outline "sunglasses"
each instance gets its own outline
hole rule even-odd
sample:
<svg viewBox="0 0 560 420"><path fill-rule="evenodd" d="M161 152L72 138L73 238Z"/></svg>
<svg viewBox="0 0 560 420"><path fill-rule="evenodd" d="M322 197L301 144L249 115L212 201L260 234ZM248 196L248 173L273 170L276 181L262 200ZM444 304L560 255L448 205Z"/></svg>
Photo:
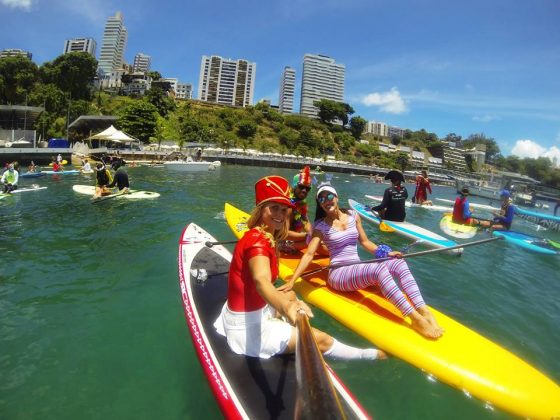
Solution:
<svg viewBox="0 0 560 420"><path fill-rule="evenodd" d="M321 204L322 204L326 201L332 201L336 196L335 194L331 193L329 193L329 194L325 196L321 196L318 198L318 202Z"/></svg>
<svg viewBox="0 0 560 420"><path fill-rule="evenodd" d="M311 190L311 187L306 186L304 185L298 184L297 186L300 190L308 192Z"/></svg>

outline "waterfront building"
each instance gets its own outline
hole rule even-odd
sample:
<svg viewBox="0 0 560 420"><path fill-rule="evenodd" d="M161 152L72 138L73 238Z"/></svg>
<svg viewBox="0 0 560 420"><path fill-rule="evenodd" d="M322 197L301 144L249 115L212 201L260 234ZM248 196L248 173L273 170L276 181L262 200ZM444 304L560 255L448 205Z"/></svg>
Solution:
<svg viewBox="0 0 560 420"><path fill-rule="evenodd" d="M70 39L65 41L65 44L63 54L74 52L85 52L91 55L95 58L96 52L96 41L92 38L76 38Z"/></svg>
<svg viewBox="0 0 560 420"><path fill-rule="evenodd" d="M371 134L383 137L388 137L388 127L384 122L369 121L366 126L366 132L367 134Z"/></svg>
<svg viewBox="0 0 560 420"><path fill-rule="evenodd" d="M137 73L138 72L148 72L150 71L151 63L151 56L141 53L137 53L134 59L133 68L133 72Z"/></svg>
<svg viewBox="0 0 560 420"><path fill-rule="evenodd" d="M126 47L127 37L127 30L124 24L121 12L116 12L115 16L108 17L105 27L104 34L99 59L98 66L102 73L102 77L105 77L113 72L119 71L123 68L124 60L124 52Z"/></svg>
<svg viewBox="0 0 560 420"><path fill-rule="evenodd" d="M198 99L204 101L243 107L253 104L254 85L255 81L256 64L243 59L234 60L230 59L225 59L219 56L203 56L201 62L198 91Z"/></svg>
<svg viewBox="0 0 560 420"><path fill-rule="evenodd" d="M294 100L295 90L295 69L291 67L286 66L283 71L280 84L279 97L279 111L282 113L291 114L293 111Z"/></svg>
<svg viewBox="0 0 560 420"><path fill-rule="evenodd" d="M1 51L0 52L0 58L15 57L19 56L26 57L30 60L32 60L32 53L24 50L18 49L5 49Z"/></svg>
<svg viewBox="0 0 560 420"><path fill-rule="evenodd" d="M174 96L178 99L192 99L192 84L188 83L177 83L176 88L176 96Z"/></svg>
<svg viewBox="0 0 560 420"><path fill-rule="evenodd" d="M456 147L455 148L456 144L452 142L442 142L443 146L443 162L445 166L451 169L458 171L465 172L467 169L465 157L465 152L463 149Z"/></svg>
<svg viewBox="0 0 560 420"><path fill-rule="evenodd" d="M392 137L395 136L403 139L405 130L401 128L394 126L388 126L387 133L388 131L388 137Z"/></svg>
<svg viewBox="0 0 560 420"><path fill-rule="evenodd" d="M314 102L322 99L326 99L338 102L344 102L345 65L336 63L334 59L323 55L305 54L303 64L302 82L300 104L300 114L308 116L313 118L317 118L318 110L313 104Z"/></svg>

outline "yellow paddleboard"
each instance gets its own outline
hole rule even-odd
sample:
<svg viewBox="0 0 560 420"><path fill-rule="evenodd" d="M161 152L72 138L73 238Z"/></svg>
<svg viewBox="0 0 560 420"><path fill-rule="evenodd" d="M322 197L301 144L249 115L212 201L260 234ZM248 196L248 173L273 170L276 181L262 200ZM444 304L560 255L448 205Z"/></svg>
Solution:
<svg viewBox="0 0 560 420"><path fill-rule="evenodd" d="M454 223L452 219L452 213L445 213L440 222L440 227L443 232L448 235L454 237L458 238L467 239L474 237L478 231L475 226L466 225Z"/></svg>
<svg viewBox="0 0 560 420"><path fill-rule="evenodd" d="M430 309L440 325L446 330L444 336L435 341L424 338L411 328L409 320L403 318L399 311L380 294L378 290L371 288L353 292L336 292L326 285L328 269L296 282L294 288L303 299L321 309L347 327L389 353L433 375L439 380L506 411L518 416L534 419L560 417L560 387L546 376L510 352L434 309ZM248 214L227 203L225 207L226 222L239 239L247 229L246 222ZM280 255L280 277L284 279L292 274L302 255L288 256ZM329 264L328 258L315 259L308 271Z"/></svg>

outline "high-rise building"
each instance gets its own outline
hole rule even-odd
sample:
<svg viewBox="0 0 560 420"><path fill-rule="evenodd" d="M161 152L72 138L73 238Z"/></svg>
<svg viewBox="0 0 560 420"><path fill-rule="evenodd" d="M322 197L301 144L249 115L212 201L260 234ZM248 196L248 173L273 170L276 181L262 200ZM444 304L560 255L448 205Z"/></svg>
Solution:
<svg viewBox="0 0 560 420"><path fill-rule="evenodd" d="M300 114L312 117L317 117L318 109L312 104L316 101L323 99L327 99L343 103L344 97L345 65L335 63L334 59L323 55L305 54L303 64L302 82L300 108Z"/></svg>
<svg viewBox="0 0 560 420"><path fill-rule="evenodd" d="M24 50L18 49L5 49L1 51L0 52L0 58L14 57L19 56L26 57L31 60L32 58L32 53L29 52Z"/></svg>
<svg viewBox="0 0 560 420"><path fill-rule="evenodd" d="M116 12L115 16L111 16L107 20L105 27L102 46L101 47L98 67L105 74L110 74L111 72L118 71L122 68L124 61L124 52L126 47L127 37L127 30L123 22L123 18L121 12Z"/></svg>
<svg viewBox="0 0 560 420"><path fill-rule="evenodd" d="M227 59L217 56L203 56L201 62L198 91L198 99L204 101L243 107L248 105L252 105L253 101L254 86L255 80L256 64L242 59L235 60Z"/></svg>
<svg viewBox="0 0 560 420"><path fill-rule="evenodd" d="M279 99L279 110L281 113L285 113L289 114L293 112L294 99L295 89L295 69L291 67L286 66L283 71L280 84Z"/></svg>
<svg viewBox="0 0 560 420"><path fill-rule="evenodd" d="M192 85L189 83L177 83L176 88L176 96L174 96L178 99L192 99Z"/></svg>
<svg viewBox="0 0 560 420"><path fill-rule="evenodd" d="M146 72L150 71L151 61L151 56L141 53L137 53L134 59L133 70L133 72Z"/></svg>
<svg viewBox="0 0 560 420"><path fill-rule="evenodd" d="M66 40L65 43L63 54L66 54L72 52L84 52L88 53L94 57L96 53L96 41L92 38L73 38L75 39Z"/></svg>

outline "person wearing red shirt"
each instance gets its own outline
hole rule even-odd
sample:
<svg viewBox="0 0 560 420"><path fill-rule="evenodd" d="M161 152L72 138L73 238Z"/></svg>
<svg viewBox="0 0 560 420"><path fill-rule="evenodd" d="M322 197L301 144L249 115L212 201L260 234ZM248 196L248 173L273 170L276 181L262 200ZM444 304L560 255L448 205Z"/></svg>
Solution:
<svg viewBox="0 0 560 420"><path fill-rule="evenodd" d="M432 193L431 184L427 174L427 170L422 170L420 175L416 176L416 188L413 202L414 201L416 204L423 205L432 205L431 201L426 198L429 191L430 195Z"/></svg>
<svg viewBox="0 0 560 420"><path fill-rule="evenodd" d="M274 283L278 275L278 255L276 244L287 237L289 210L294 207L290 199L290 188L287 180L275 175L262 178L255 184L256 204L247 222L248 230L237 244L234 250L229 272L227 301L214 325L218 332L226 337L229 346L233 352L253 357L268 358L274 355L294 352L296 340L295 320L298 311L302 310L310 317L314 316L309 307L297 298L293 292L283 292L275 288ZM384 359L388 356L382 351L374 349L359 349L342 344L324 332L312 329L320 351L326 356L339 359Z"/></svg>

